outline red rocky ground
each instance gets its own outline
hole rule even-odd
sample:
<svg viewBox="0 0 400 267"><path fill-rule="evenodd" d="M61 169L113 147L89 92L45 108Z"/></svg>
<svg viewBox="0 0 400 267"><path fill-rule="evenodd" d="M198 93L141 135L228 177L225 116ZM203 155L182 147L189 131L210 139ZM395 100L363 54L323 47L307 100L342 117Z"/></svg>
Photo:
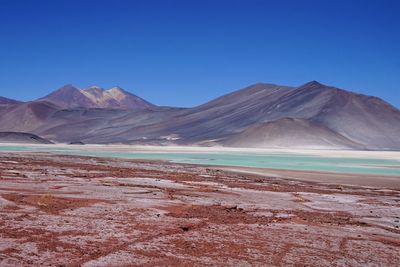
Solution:
<svg viewBox="0 0 400 267"><path fill-rule="evenodd" d="M2 153L0 159L0 266L221 266L400 266L400 191L382 188L367 188L330 185L231 173L205 167L154 162L38 154L22 154Z"/></svg>

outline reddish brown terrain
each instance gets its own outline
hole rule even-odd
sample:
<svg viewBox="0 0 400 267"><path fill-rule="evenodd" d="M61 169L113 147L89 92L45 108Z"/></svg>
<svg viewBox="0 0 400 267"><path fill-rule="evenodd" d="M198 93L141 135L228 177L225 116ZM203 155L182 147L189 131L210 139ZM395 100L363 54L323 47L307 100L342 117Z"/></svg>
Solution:
<svg viewBox="0 0 400 267"><path fill-rule="evenodd" d="M38 154L23 154L1 153L0 161L0 266L400 266L400 191L386 188L355 187L323 184L227 172L212 168L156 162Z"/></svg>

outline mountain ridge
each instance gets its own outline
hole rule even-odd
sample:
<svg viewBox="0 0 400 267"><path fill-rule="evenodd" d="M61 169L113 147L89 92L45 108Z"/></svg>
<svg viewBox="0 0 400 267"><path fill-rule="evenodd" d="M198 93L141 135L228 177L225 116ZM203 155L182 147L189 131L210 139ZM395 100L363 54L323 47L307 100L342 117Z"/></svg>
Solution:
<svg viewBox="0 0 400 267"><path fill-rule="evenodd" d="M295 146L303 138L305 143L312 148L312 141L334 148L389 150L400 150L400 112L397 108L377 97L369 96L322 84L316 81L311 81L297 87L285 86L266 83L257 83L219 97L193 108L158 107L118 87L114 87L107 90L96 86L83 89L79 89L71 85L67 85L36 101L11 105L0 109L0 131L27 131L57 142L81 141L85 143L106 143L176 145L222 145L231 146L236 144L240 146L246 143L262 147L269 147L272 142L260 141L269 136L274 136L275 143L289 147ZM285 135L285 129L298 129L300 139L291 138L297 130L291 131L291 135ZM250 130L253 142L245 142L244 138L248 135ZM275 134L275 128L281 129L282 135ZM313 131L322 135L313 137ZM129 101L124 102L126 95Z"/></svg>
<svg viewBox="0 0 400 267"><path fill-rule="evenodd" d="M97 86L92 86L84 89L80 89L70 84L68 84L37 100L51 102L56 104L63 108L99 108L122 109L154 109L156 106L137 96L124 90L117 86L107 90Z"/></svg>
<svg viewBox="0 0 400 267"><path fill-rule="evenodd" d="M15 100L13 99L0 96L0 105L6 105L15 104L24 103L21 101Z"/></svg>

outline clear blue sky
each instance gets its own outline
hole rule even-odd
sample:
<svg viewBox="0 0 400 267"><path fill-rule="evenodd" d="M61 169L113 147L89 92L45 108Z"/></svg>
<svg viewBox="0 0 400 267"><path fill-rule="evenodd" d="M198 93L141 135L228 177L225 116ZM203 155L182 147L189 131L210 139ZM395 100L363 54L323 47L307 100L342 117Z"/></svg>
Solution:
<svg viewBox="0 0 400 267"><path fill-rule="evenodd" d="M69 83L82 88L95 84L106 88L118 85L158 105L194 106L226 93L257 82L266 82L296 86L313 80L358 92L379 96L400 108L400 1L370 0L261 1L251 0L231 1L215 0L157 0L128 1L74 0L33 0L29 1L9 0L0 0L0 95L21 100L35 99Z"/></svg>

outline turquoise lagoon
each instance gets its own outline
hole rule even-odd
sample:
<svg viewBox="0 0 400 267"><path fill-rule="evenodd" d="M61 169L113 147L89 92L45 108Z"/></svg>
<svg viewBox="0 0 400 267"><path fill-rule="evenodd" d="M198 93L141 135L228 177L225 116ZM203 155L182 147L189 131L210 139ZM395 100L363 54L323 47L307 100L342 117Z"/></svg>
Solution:
<svg viewBox="0 0 400 267"><path fill-rule="evenodd" d="M102 157L157 160L165 160L180 163L232 166L265 168L295 170L320 171L337 172L367 174L386 175L400 176L400 157L395 159L363 158L322 156L297 153L279 152L263 152L245 153L237 151L211 152L149 152L135 151L134 146L131 152L112 151L112 148L107 147L107 151L99 151L99 148L93 149L87 148L83 146L69 147L35 146L13 145L0 145L0 151L25 152L46 152L65 155L76 155Z"/></svg>

